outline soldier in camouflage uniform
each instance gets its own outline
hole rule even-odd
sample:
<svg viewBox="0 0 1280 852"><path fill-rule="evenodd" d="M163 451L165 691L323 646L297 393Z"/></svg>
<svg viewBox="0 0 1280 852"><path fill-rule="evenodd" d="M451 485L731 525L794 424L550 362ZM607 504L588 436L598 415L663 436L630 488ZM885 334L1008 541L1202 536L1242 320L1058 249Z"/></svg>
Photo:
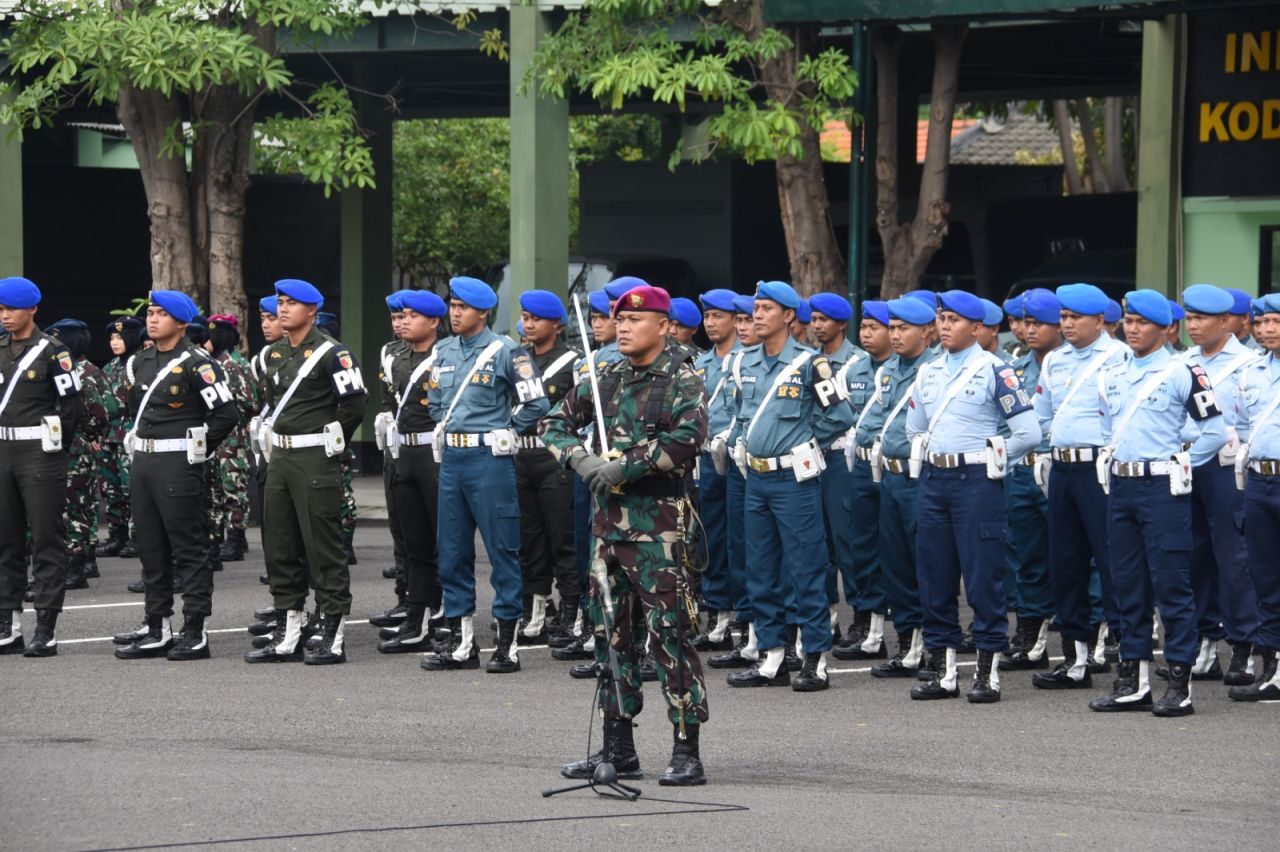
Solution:
<svg viewBox="0 0 1280 852"><path fill-rule="evenodd" d="M104 556L124 556L126 549L132 549L130 529L131 516L129 504L129 460L122 444L130 422L127 407L128 385L126 370L128 359L139 349L142 324L136 317L123 317L112 320L106 326L113 358L102 368L108 394L114 398L113 410L96 460L100 478L100 495L104 504L108 526L108 540L97 549Z"/></svg>
<svg viewBox="0 0 1280 852"><path fill-rule="evenodd" d="M64 319L48 327L45 331L63 342L71 354L83 391L85 414L81 428L75 435L68 452L66 520L68 565L65 586L68 590L88 588L88 579L99 577L94 550L98 534L97 497L100 489L97 480L96 454L105 435L112 413L116 411L116 398L109 391L103 371L84 358L91 339L87 326L79 320Z"/></svg>
<svg viewBox="0 0 1280 852"><path fill-rule="evenodd" d="M578 431L594 422L591 383L577 385L541 423L540 436L556 458L576 470L595 496L593 574L606 573L615 616L613 636L604 635L600 587L594 583L589 606L596 631L595 653L603 675L599 694L606 723L602 752L562 769L567 778L590 778L601 760L609 760L622 778L639 777L640 768L632 737L633 719L642 709L640 658L645 640L637 622L644 617L675 736L673 756L659 783L667 786L706 783L699 754L699 729L709 716L700 660L692 642L693 600L689 590L686 551L693 525L692 470L707 433L707 416L702 383L690 364L677 359L666 343L670 298L665 290L645 285L623 293L614 309L619 349L626 358L602 372L599 382L609 453L593 456L583 445ZM613 683L608 659L616 651L622 683Z"/></svg>
<svg viewBox="0 0 1280 852"><path fill-rule="evenodd" d="M233 357L239 340L238 322L234 316L213 315L208 320L209 338L205 347L222 368L239 413L239 423L219 447L211 469L212 517L216 538L221 538L219 560L242 561L248 548L245 529L249 508L248 488L250 464L249 423L260 408L257 385L251 379L247 365L242 367L243 358Z"/></svg>

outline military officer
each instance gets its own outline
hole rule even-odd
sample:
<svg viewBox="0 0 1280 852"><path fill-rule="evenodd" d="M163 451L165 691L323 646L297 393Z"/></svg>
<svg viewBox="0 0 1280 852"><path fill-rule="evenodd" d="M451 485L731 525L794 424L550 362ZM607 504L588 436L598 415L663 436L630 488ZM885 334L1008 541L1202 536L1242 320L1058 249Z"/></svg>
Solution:
<svg viewBox="0 0 1280 852"><path fill-rule="evenodd" d="M1064 660L1051 671L1032 675L1033 685L1046 689L1082 689L1092 687L1092 668L1107 672L1106 659L1090 658L1098 636L1109 629L1119 634L1120 613L1111 578L1105 495L1094 470L1098 455L1105 442L1095 383L1106 369L1123 364L1130 351L1105 332L1108 297L1094 285L1079 283L1057 287L1061 333L1067 344L1047 355L1040 370L1033 404L1043 432L1049 436L1051 463L1048 471L1041 470L1041 479L1048 478L1049 577L1053 603L1061 634ZM1095 570L1099 579L1105 624L1095 618L1089 588Z"/></svg>
<svg viewBox="0 0 1280 852"><path fill-rule="evenodd" d="M994 355L1006 363L1012 363L1015 359L1014 355L999 346L999 331L1004 319L1004 313L1000 306L987 299L979 299L983 309L983 318L975 330L977 343L984 350Z"/></svg>
<svg viewBox="0 0 1280 852"><path fill-rule="evenodd" d="M1253 312L1253 301L1251 296L1242 290L1235 288L1224 288L1233 297L1233 304L1227 315L1228 326L1230 333L1236 336L1239 342L1263 356L1267 352L1254 335Z"/></svg>
<svg viewBox="0 0 1280 852"><path fill-rule="evenodd" d="M351 611L350 572L343 546L341 457L364 416L366 390L359 366L348 348L316 328L316 316L325 299L311 283L298 279L282 279L275 284L277 314L283 336L266 349L266 393L258 443L269 460L264 488L263 527L272 531L264 541L264 554L275 610L275 631L268 646L245 654L249 663L301 661L310 665L345 663L344 618ZM303 609L309 588L315 591L320 644L314 649L305 649Z"/></svg>
<svg viewBox="0 0 1280 852"><path fill-rule="evenodd" d="M876 401L877 376L893 355L888 306L883 300L863 301L858 340L867 357L854 362L844 378L854 425L846 435L845 468L850 471L848 498L850 504L849 557L850 572L844 583L846 601L854 611L854 618L844 642L833 650L832 655L841 660L882 659L888 656L883 635L887 610L882 576L879 525L881 485L873 476L871 468L872 449L883 424L884 411Z"/></svg>
<svg viewBox="0 0 1280 852"><path fill-rule="evenodd" d="M130 364L132 426L125 439L126 450L133 453L131 503L146 590L146 618L135 630L116 635L115 657L126 660L165 656L174 662L206 659L210 656L205 621L212 613L213 577L208 555L205 463L238 423L237 409L221 368L203 349L192 344L185 331L199 310L192 299L180 291L151 291L147 312L147 331L155 346L138 354ZM175 578L182 588L184 624L176 641L171 625Z"/></svg>
<svg viewBox="0 0 1280 852"><path fill-rule="evenodd" d="M561 635L571 635L577 616L581 592L579 584L572 523L575 516L573 474L557 462L538 437L536 423L518 435L519 450L515 458L515 475L520 511L520 559L523 581L523 615L518 640L521 644L546 643L548 626ZM565 345L560 337L568 316L563 303L553 292L535 289L523 292L519 298L525 334L550 409L559 403L574 384L575 366L583 354ZM554 579L561 596L554 625L548 624L547 605Z"/></svg>
<svg viewBox="0 0 1280 852"><path fill-rule="evenodd" d="M443 300L430 291L408 290L399 292L395 301L400 317L396 331L401 342L384 369L388 371L392 424L385 433L389 457L394 464L393 495L404 541L406 565L404 584L405 618L399 622L397 631L377 646L381 653L403 653L432 651L431 620L443 610L437 544L439 469L432 448L436 423L429 405L430 378L439 338L439 324L449 311Z"/></svg>
<svg viewBox="0 0 1280 852"><path fill-rule="evenodd" d="M1227 442L1226 427L1206 370L1174 357L1165 347L1173 319L1167 298L1155 290L1138 290L1126 294L1124 327L1133 356L1126 364L1107 369L1097 381L1107 450L1098 471L1110 490L1107 506L1110 567L1121 618L1119 675L1110 693L1092 700L1089 707L1100 712L1146 709L1158 716L1184 716L1193 712L1189 674L1198 651L1194 599L1190 578L1192 469L1213 459ZM1165 634L1165 658L1169 668L1169 684L1164 696L1153 704L1149 679L1152 654L1152 612L1158 603ZM1183 427L1189 417L1195 439L1189 451L1183 451Z"/></svg>
<svg viewBox="0 0 1280 852"><path fill-rule="evenodd" d="M452 632L451 648L421 663L428 670L478 668L478 645L475 639L475 532L478 527L491 563L491 582L494 588L493 613L498 622L497 645L485 669L491 673L512 673L520 670L516 639L517 622L521 615L521 578L518 558L520 525L513 456L518 452L517 433L528 429L547 413L548 405L538 370L528 353L508 338L498 336L487 328L487 317L498 301L490 285L473 278L457 277L450 281L450 321L454 336L438 344L430 381L430 412L437 422L435 446L441 460L437 544L445 610Z"/></svg>
<svg viewBox="0 0 1280 852"><path fill-rule="evenodd" d="M924 615L925 643L930 652L930 680L912 688L911 697L918 700L958 697L956 655L962 636L956 608L962 574L966 597L974 612L973 639L978 651L977 670L967 698L971 703L992 703L1001 698L997 663L1007 643L1007 617L1003 587L1005 518L1002 483L1010 457L1019 458L1039 444L1041 433L1028 395L1012 367L977 344L977 330L989 317L980 299L962 290L939 293L939 337L946 354L922 367L908 403L907 435L911 443L911 463L920 469L917 527L918 574ZM998 435L1001 420L1008 424L1010 435L1007 441Z"/></svg>
<svg viewBox="0 0 1280 852"><path fill-rule="evenodd" d="M1258 604L1259 620L1255 648L1262 661L1262 671L1254 684L1230 687L1228 694L1231 699L1244 702L1280 700L1280 677L1277 673L1277 650L1280 646L1280 565L1274 555L1280 551L1280 295L1270 293L1254 302L1259 311L1253 330L1267 354L1243 368L1240 378L1237 430L1248 437L1247 444L1239 449L1236 464L1244 483L1244 524L1252 583Z"/></svg>
<svg viewBox="0 0 1280 852"><path fill-rule="evenodd" d="M825 459L823 449L849 426L834 427L822 414L838 406L848 409L828 358L796 342L790 332L800 298L788 283L760 282L755 293L754 322L761 343L743 353L734 427L729 436L740 469L746 469L747 580L758 647L763 656L753 667L729 675L730 686L747 687L791 684L796 691L817 691L829 687L825 655L832 643L826 588L826 542L811 533L822 525L822 489L820 477ZM788 620L798 625L804 654L802 667L794 685L784 664Z"/></svg>
<svg viewBox="0 0 1280 852"><path fill-rule="evenodd" d="M67 451L83 413L82 389L69 351L53 338L39 331L34 322L43 294L28 278L0 278L0 361L0 517L5 519L0 525L0 655L22 654L27 657L47 657L57 655L56 624L63 605L67 561L63 507L66 487ZM27 587L26 532L31 530L31 560L35 583L36 630L30 644L24 644L20 619Z"/></svg>
<svg viewBox="0 0 1280 852"><path fill-rule="evenodd" d="M671 312L669 318L672 324L670 336L682 344L688 346L693 346L693 339L699 327L702 323L702 316L696 303L687 298L680 297L672 299Z"/></svg>
<svg viewBox="0 0 1280 852"><path fill-rule="evenodd" d="M1183 356L1188 363L1204 368L1223 415L1229 438L1227 446L1192 469L1191 515L1192 531L1191 575L1199 637L1198 652L1190 673L1193 680L1224 680L1228 686L1246 686L1254 681L1250 666L1258 619L1257 599L1251 575L1244 532L1237 520L1244 514L1243 494L1234 485L1235 453L1248 436L1239 434L1237 424L1241 371L1260 357L1232 334L1228 317L1236 302L1230 293L1213 285L1197 284L1187 287L1183 295L1188 333L1194 345ZM1225 676L1218 658L1218 641L1225 638L1233 651ZM1182 440L1185 445L1194 442L1197 430L1185 425ZM1157 668L1158 676L1167 673L1166 667Z"/></svg>
<svg viewBox="0 0 1280 852"><path fill-rule="evenodd" d="M672 756L659 784L685 786L706 783L699 750L701 724L709 717L699 657L693 645L690 615L693 606L686 573L693 511L689 497L692 468L708 431L702 382L688 362L677 362L666 342L670 298L662 288L639 286L621 295L615 310L619 349L627 359L607 368L598 381L608 453L594 454L583 445L578 431L595 420L591 383L577 385L544 421L540 432L551 453L582 475L595 497L594 532L597 538L594 571L605 576L614 617L614 635L606 636L601 625L602 592L597 588L592 595L598 664L604 667L610 646L620 659L621 683L602 682L599 695L606 721L603 751L561 770L567 777L590 778L600 761L609 760L622 778L639 777L640 767L632 736L633 720L643 707L639 667L644 633L634 621L643 616L675 736Z"/></svg>

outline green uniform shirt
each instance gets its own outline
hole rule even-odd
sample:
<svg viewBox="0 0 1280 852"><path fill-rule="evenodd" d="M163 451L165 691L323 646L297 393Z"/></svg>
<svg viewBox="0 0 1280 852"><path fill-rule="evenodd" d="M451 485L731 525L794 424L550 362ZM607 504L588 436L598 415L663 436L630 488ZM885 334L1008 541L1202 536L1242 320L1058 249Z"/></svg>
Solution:
<svg viewBox="0 0 1280 852"><path fill-rule="evenodd" d="M302 381L272 426L272 431L281 435L314 434L321 432L327 424L336 420L342 426L346 440L350 440L363 419L366 390L358 364L349 349L313 326L297 346L291 346L287 335L269 346L265 352L268 416L275 417L277 406L314 350L327 340L335 344Z"/></svg>

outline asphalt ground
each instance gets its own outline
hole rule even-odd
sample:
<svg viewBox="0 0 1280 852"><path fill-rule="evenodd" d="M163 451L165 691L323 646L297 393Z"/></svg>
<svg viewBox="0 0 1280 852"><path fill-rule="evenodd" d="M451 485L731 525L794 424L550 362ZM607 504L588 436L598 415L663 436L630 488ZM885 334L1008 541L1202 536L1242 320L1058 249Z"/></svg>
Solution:
<svg viewBox="0 0 1280 852"><path fill-rule="evenodd" d="M120 848L357 849L439 845L452 849L681 848L734 849L1277 849L1280 704L1241 705L1229 701L1221 684L1194 685L1195 716L1179 719L1092 713L1086 701L1109 686L1111 676L1098 676L1094 691L1048 693L1031 688L1029 673L1005 673L1000 704L909 701L910 681L875 681L863 665L833 662L830 690L810 695L779 689L730 690L722 672L709 671L710 718L701 749L711 783L698 789L662 788L655 783L669 755L671 733L653 684L635 736L646 773L639 802L608 801L587 791L546 799L540 791L563 783L557 766L583 755L593 684L575 680L542 647L521 650L522 673L420 671L417 657L376 654L376 631L363 620L391 603L391 583L379 575L392 556L386 528L360 529L345 666L245 665L251 611L268 603L255 530L250 557L217 575L209 662L117 661L108 636L141 620L141 597L124 590L139 570L136 561L99 559L103 575L89 590L69 593L54 660L0 659L0 850L68 850ZM493 647L487 625L479 631L482 646ZM32 635L34 615L26 612L24 633Z"/></svg>

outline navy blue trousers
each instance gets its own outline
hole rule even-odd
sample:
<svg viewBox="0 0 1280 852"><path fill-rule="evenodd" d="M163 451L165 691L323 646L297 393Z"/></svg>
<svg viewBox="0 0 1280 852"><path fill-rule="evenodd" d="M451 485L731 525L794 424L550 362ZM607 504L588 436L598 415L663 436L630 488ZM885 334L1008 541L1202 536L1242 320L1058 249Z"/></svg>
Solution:
<svg viewBox="0 0 1280 852"><path fill-rule="evenodd" d="M881 569L880 536L880 516L881 486L872 480L870 462L857 460L849 484L850 489L852 521L850 539L852 577L850 583L856 591L856 598L849 597L850 584L846 583L846 600L857 611L884 614L886 610L886 601Z"/></svg>
<svg viewBox="0 0 1280 852"><path fill-rule="evenodd" d="M917 502L918 482L904 474L895 474L885 471L880 486L879 515L880 558L882 585L887 606L896 630L900 634L921 627L924 618L920 598L917 567Z"/></svg>
<svg viewBox="0 0 1280 852"><path fill-rule="evenodd" d="M1109 559L1107 498L1097 480L1096 467L1091 463L1067 463L1054 461L1049 480L1048 515L1049 573L1053 603L1063 637L1092 644L1096 637L1097 624L1090 595L1090 584L1095 569L1101 585L1103 613L1112 630L1120 631L1121 618L1113 585Z"/></svg>
<svg viewBox="0 0 1280 852"><path fill-rule="evenodd" d="M1245 529L1252 577L1259 613L1259 624L1256 635L1256 642L1269 649L1280 649L1280 477L1264 477L1250 472L1245 492Z"/></svg>
<svg viewBox="0 0 1280 852"><path fill-rule="evenodd" d="M708 554L708 561L701 578L701 592L705 607L712 610L721 611L733 609L733 599L729 571L727 497L726 477L716 472L711 455L703 452L699 468L698 497L699 513L704 531Z"/></svg>
<svg viewBox="0 0 1280 852"><path fill-rule="evenodd" d="M730 583L733 606L738 620L747 623L754 621L752 601L747 580L745 535L746 481L736 466L730 461L725 477L726 484L727 544Z"/></svg>
<svg viewBox="0 0 1280 852"><path fill-rule="evenodd" d="M513 456L495 457L487 447L469 448L447 447L440 467L437 539L440 578L446 617L452 618L474 614L476 604L475 553L475 532L479 529L491 566L490 581L494 591L492 610L494 617L503 620L515 620L521 617L523 584L518 557L520 538L520 521Z"/></svg>
<svg viewBox="0 0 1280 852"><path fill-rule="evenodd" d="M1223 467L1216 458L1193 469L1191 581L1195 598L1196 618L1199 634L1214 640L1226 639L1234 644L1254 641L1258 623L1257 599L1250 571L1244 527L1244 494L1235 487L1233 467Z"/></svg>
<svg viewBox="0 0 1280 852"><path fill-rule="evenodd" d="M592 514L594 510L594 498L584 482L575 472L573 477L574 485L574 514L575 518L574 541L579 586L585 599L591 587L589 581L590 567L594 549L592 545Z"/></svg>
<svg viewBox="0 0 1280 852"><path fill-rule="evenodd" d="M837 604L840 600L840 585L843 585L846 603L852 605L857 596L852 561L852 474L846 465L843 450L826 452L826 468L821 475L824 524L826 532L828 553L827 596L828 604Z"/></svg>
<svg viewBox="0 0 1280 852"><path fill-rule="evenodd" d="M822 489L820 477L797 483L791 470L782 470L763 474L749 470L746 482L746 524L752 533L746 540L747 580L758 646L762 652L786 645L786 624L791 623L799 625L803 647L807 653L826 651L831 647L830 619L826 594L826 540L822 523Z"/></svg>
<svg viewBox="0 0 1280 852"><path fill-rule="evenodd" d="M925 465L920 479L917 515L917 545L920 597L924 613L924 641L929 649L958 648L963 642L958 610L960 581L963 576L966 599L973 611L973 641L979 649L997 652L1007 647L1008 620L1003 586L1005 527L1006 523L1002 481L987 478L985 465L963 465L952 470Z"/></svg>
<svg viewBox="0 0 1280 852"><path fill-rule="evenodd" d="M1190 577L1191 529L1191 495L1171 496L1167 475L1141 478L1113 477L1107 504L1110 566L1113 586L1120 613L1121 638L1120 653L1124 660L1152 660L1153 608L1158 604L1165 633L1165 658L1168 663L1193 665L1199 648L1195 619L1195 606Z"/></svg>
<svg viewBox="0 0 1280 852"><path fill-rule="evenodd" d="M1049 578L1048 501L1043 492L1035 482L1033 468L1018 463L1009 469L1004 485L1007 520L1009 534L1006 549L1008 570L1005 581L1006 591L1012 586L1014 591L1007 608L1024 617L1047 618L1053 614L1053 597Z"/></svg>

